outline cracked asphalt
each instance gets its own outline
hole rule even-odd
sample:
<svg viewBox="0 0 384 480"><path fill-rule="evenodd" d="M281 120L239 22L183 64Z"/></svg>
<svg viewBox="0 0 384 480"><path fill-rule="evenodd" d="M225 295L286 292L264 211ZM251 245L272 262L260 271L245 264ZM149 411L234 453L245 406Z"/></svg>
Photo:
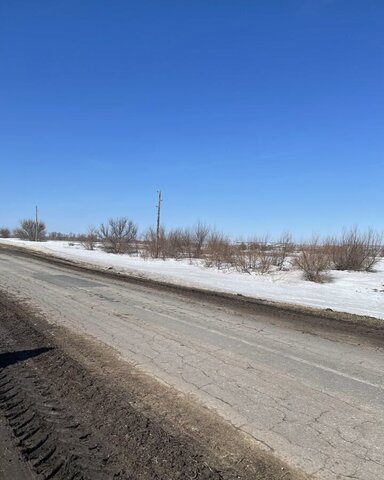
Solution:
<svg viewBox="0 0 384 480"><path fill-rule="evenodd" d="M94 337L111 346L137 367L216 411L240 430L252 437L260 446L317 479L342 479L377 480L384 477L384 348L356 337L310 334L258 311L249 312L234 307L159 289L126 283L77 271L1 251L0 256L0 288L35 307L51 322Z"/></svg>

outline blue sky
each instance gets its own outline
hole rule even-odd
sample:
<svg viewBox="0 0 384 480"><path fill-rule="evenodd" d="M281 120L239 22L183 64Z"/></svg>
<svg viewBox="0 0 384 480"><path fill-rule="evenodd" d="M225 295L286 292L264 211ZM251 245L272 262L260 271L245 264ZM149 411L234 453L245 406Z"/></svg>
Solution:
<svg viewBox="0 0 384 480"><path fill-rule="evenodd" d="M130 216L142 230L155 222L156 190L163 190L163 223L168 227L191 225L200 219L233 236L269 233L274 236L287 229L297 236L334 233L351 224L384 230L384 3L380 0L301 0L229 1L199 0L187 1L16 0L0 2L0 224L14 227L19 219L32 216L37 203L50 231L82 231L112 216Z"/></svg>

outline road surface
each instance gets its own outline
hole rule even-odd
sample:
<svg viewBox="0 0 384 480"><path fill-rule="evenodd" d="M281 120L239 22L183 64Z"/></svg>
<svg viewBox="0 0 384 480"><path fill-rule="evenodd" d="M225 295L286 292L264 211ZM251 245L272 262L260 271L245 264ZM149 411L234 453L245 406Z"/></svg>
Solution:
<svg viewBox="0 0 384 480"><path fill-rule="evenodd" d="M312 333L295 327L293 322L261 312L248 310L198 297L124 282L66 268L2 250L0 254L0 288L38 308L49 321L66 327L78 333L90 335L115 349L138 368L184 393L191 395L204 405L216 411L239 429L254 438L260 446L316 478L327 480L341 479L376 480L384 478L384 351L380 343L353 335L343 335L330 331Z"/></svg>

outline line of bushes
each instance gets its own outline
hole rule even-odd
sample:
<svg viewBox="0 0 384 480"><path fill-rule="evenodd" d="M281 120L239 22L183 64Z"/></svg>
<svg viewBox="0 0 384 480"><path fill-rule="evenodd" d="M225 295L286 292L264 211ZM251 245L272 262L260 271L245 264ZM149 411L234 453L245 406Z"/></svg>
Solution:
<svg viewBox="0 0 384 480"><path fill-rule="evenodd" d="M306 279L315 282L323 282L328 280L328 270L372 271L384 252L383 247L383 236L372 230L361 232L356 228L345 230L340 237L328 238L322 241L317 237L305 243L298 245L294 243L290 234L286 233L276 242L271 242L268 237L256 238L246 242L233 242L230 238L219 232L213 230L205 224L199 223L191 228L173 229L166 231L164 227L160 228L159 237L153 228L148 229L138 240L137 227L131 220L125 219L110 219L107 224L102 224L99 229L91 229L82 239L82 243L85 248L94 249L99 241L105 251L113 253L136 253L145 258L197 259L202 260L206 266L221 269L232 269L240 272L264 274L273 271L295 268L302 271Z"/></svg>
<svg viewBox="0 0 384 480"><path fill-rule="evenodd" d="M340 237L331 237L321 240L317 237L299 245L294 243L289 233L283 234L278 241L272 242L266 237L255 238L245 242L233 242L230 238L202 223L189 228L167 230L161 226L158 237L155 229L150 228L139 237L137 225L130 219L123 217L110 219L98 228L91 227L86 234L80 235L73 234L67 235L55 232L47 236L45 222L38 222L36 231L36 221L29 219L21 221L19 227L13 231L13 235L24 240L37 240L58 239L81 243L85 249L94 250L99 246L108 253L121 254L136 254L146 258L177 259L199 259L206 266L221 269L232 269L240 272L264 274L273 271L295 268L303 272L305 279L316 282L323 282L327 280L329 270L372 271L384 252L383 247L383 236L372 230L361 232L356 227L344 231ZM8 228L0 228L0 237L8 238L12 235Z"/></svg>
<svg viewBox="0 0 384 480"><path fill-rule="evenodd" d="M384 255L383 240L383 236L377 232L370 230L362 232L355 227L348 230L344 230L340 237L333 237L320 241L318 237L314 237L311 241L299 246L298 253L294 258L294 266L303 271L306 278L311 281L320 282L326 281L328 277L327 272L332 269L343 271L364 271L369 272L373 271L380 258Z"/></svg>

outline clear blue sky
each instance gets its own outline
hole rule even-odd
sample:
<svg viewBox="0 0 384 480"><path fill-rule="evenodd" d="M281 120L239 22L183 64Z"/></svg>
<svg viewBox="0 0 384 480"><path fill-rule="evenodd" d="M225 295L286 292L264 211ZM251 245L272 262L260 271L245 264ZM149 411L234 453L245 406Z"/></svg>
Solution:
<svg viewBox="0 0 384 480"><path fill-rule="evenodd" d="M83 231L111 216L130 216L144 229L155 222L156 189L163 190L163 222L168 227L189 225L200 219L232 235L273 234L288 230L299 236L313 233L333 233L351 224L384 230L384 1L365 0L190 0L113 0L6 0L0 2L0 224L14 227L21 218L32 216L37 203L50 231Z"/></svg>

